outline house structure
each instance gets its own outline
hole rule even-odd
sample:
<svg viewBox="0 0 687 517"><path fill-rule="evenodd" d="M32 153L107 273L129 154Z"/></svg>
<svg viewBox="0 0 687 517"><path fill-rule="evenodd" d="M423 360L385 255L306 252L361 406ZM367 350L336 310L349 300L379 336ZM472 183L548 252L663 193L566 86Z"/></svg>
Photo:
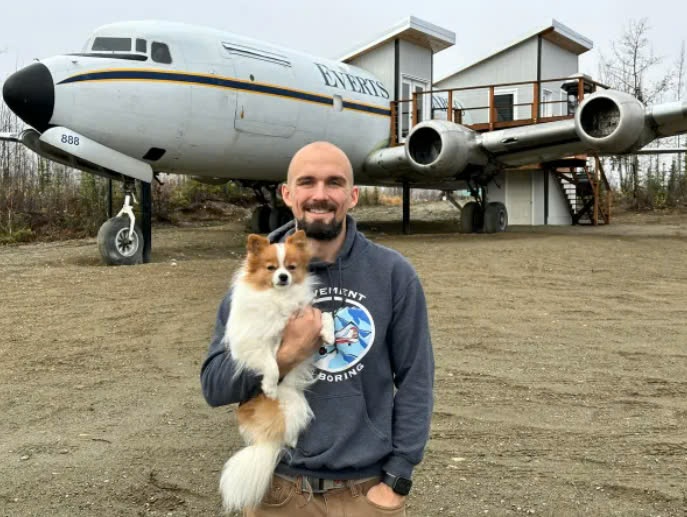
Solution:
<svg viewBox="0 0 687 517"><path fill-rule="evenodd" d="M579 80L579 56L593 48L593 42L555 19L477 61L438 79L434 77L433 55L455 44L455 33L414 17L409 17L360 48L342 57L342 61L368 70L379 77L390 89L393 104L390 141L401 145L413 124L428 119L449 119L480 131L569 118L577 105L579 84L586 90L588 82ZM578 222L575 215L577 192L565 183L564 176L534 164L529 167L503 171L488 186L489 200L505 203L508 213L509 225L567 225ZM570 169L569 175L573 179L575 173Z"/></svg>

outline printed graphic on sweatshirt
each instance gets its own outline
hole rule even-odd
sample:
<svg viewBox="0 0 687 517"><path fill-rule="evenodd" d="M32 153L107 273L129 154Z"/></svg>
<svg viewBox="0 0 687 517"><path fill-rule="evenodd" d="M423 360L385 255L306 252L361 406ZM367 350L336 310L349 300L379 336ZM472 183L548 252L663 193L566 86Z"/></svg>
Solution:
<svg viewBox="0 0 687 517"><path fill-rule="evenodd" d="M359 371L364 366L360 362L370 349L374 341L375 332L374 323L370 314L364 305L347 297L343 306L334 312L335 334L335 344L321 347L315 355L315 367L320 370L319 380L339 381L349 377L349 375L332 375L354 368L355 372ZM315 303L329 301L333 297L319 298ZM334 301L340 301L340 297L334 297Z"/></svg>

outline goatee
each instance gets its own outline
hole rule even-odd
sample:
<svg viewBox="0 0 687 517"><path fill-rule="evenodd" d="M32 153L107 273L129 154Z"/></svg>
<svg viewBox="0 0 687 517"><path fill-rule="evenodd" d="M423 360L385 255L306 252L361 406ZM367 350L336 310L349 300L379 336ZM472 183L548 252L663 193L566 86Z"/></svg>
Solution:
<svg viewBox="0 0 687 517"><path fill-rule="evenodd" d="M297 220L297 228L304 230L307 237L314 240L323 241L330 241L336 239L340 234L343 228L343 218L340 222L333 219L329 222L316 221L312 222L307 222L305 218Z"/></svg>

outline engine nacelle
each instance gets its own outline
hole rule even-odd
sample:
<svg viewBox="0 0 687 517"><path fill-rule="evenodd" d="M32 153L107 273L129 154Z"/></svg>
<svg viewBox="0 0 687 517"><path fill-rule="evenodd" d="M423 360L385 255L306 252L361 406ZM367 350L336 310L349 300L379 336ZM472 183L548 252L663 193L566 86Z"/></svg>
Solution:
<svg viewBox="0 0 687 517"><path fill-rule="evenodd" d="M413 169L424 176L437 178L456 177L470 164L484 165L487 161L486 155L479 148L476 141L476 134L468 128L448 121L434 120L419 123L411 131L406 140L405 147L407 156Z"/></svg>
<svg viewBox="0 0 687 517"><path fill-rule="evenodd" d="M642 146L652 138L651 131L646 124L645 107L639 100L628 94L616 91L603 91L589 96L581 103L575 114L576 131L582 142L587 145L589 149L605 154L624 153Z"/></svg>

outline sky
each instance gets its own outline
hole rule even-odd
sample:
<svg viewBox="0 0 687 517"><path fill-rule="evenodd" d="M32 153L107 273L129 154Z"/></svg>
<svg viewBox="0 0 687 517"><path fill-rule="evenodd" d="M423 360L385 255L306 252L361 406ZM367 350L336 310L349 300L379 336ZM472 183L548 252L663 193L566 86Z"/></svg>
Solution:
<svg viewBox="0 0 687 517"><path fill-rule="evenodd" d="M556 19L592 41L595 48L580 57L580 70L594 77L598 76L598 50L609 52L613 40L618 39L629 22L645 17L649 19L651 44L655 54L664 57L664 66L669 66L678 59L681 42L687 38L687 2L675 0L576 0L567 2L539 1L480 0L469 2L458 0L398 0L394 3L369 0L349 0L345 2L329 2L321 0L237 0L180 2L153 0L118 0L114 2L95 2L91 0L4 1L0 23L0 83L16 69L28 64L34 59L79 50L94 28L111 22L138 19L157 19L203 25L263 40L317 56L336 59L374 39L401 20L412 15L454 32L457 44L435 56L435 77L441 77L480 59Z"/></svg>

